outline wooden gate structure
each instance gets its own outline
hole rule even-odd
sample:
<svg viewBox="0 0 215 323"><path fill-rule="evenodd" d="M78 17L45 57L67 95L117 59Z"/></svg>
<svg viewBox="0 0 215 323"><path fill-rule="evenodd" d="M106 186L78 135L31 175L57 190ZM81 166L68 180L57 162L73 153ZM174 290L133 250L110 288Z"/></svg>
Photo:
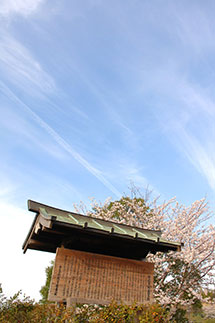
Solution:
<svg viewBox="0 0 215 323"><path fill-rule="evenodd" d="M29 200L28 205L28 210L36 213L35 217L29 232L23 245L24 254L29 249L51 252L56 254L48 300L58 302L66 302L68 306L74 303L107 304L112 300L127 304L131 304L135 302L138 304L144 304L153 302L153 272L154 268L153 264L145 261L144 260L149 252L156 253L157 251L166 252L170 250L177 251L181 249L181 243L167 241L161 237L161 231L149 230L117 223L87 216L59 209Z"/></svg>

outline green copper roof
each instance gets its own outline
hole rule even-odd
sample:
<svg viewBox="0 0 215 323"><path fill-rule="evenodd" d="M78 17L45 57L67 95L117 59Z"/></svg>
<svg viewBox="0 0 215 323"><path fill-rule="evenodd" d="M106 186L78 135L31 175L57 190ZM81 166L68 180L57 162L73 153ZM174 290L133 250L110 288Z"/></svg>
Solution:
<svg viewBox="0 0 215 323"><path fill-rule="evenodd" d="M151 240L155 242L160 241L160 242L169 243L166 239L161 238L161 231L156 231L139 228L113 222L87 216L68 212L66 210L63 215L58 213L56 209L50 210L52 211L47 212L45 208L39 208L39 211L42 216L48 219L55 218L55 221L57 221L70 224L84 228L93 229L107 232L108 233L115 233L121 235L129 236L135 238L139 237L139 238ZM173 244L180 246L180 243L171 242Z"/></svg>

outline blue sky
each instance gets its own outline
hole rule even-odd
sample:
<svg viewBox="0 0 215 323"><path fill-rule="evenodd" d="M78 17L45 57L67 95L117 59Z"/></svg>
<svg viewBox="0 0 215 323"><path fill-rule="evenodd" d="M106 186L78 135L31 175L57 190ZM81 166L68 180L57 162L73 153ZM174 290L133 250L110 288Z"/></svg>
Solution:
<svg viewBox="0 0 215 323"><path fill-rule="evenodd" d="M21 245L29 229L34 216L26 211L26 202L28 198L65 209L73 209L73 205L81 200L87 203L90 196L102 201L111 195L114 200L127 192L130 181L143 188L149 185L163 200L176 196L180 203L188 204L207 195L209 201L214 209L215 175L215 90L215 40L214 1L122 0L69 0L3 0L0 4L0 183L0 237L5 260L0 269L0 280L7 295L22 289L30 296L38 298L38 291L44 280L44 268L54 256L45 253L30 251L22 255Z"/></svg>

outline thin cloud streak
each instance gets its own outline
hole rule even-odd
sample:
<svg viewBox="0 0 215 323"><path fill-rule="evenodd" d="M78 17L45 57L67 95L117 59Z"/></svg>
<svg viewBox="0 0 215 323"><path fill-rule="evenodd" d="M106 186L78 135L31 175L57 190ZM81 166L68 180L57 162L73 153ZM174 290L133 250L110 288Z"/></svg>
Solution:
<svg viewBox="0 0 215 323"><path fill-rule="evenodd" d="M99 84L99 82L95 82L95 80L90 78L89 77L81 68L77 67L78 63L76 61L76 66L72 66L72 69L76 71L76 72L82 80L87 86L88 88L92 93L101 105L108 111L109 115L114 123L115 123L121 128L122 128L125 133L130 136L130 137L135 135L134 134L132 130L127 126L123 120L123 118L122 114L121 114L116 111L118 110L113 108L111 104L107 101L106 97L111 97L110 93L104 93L104 89Z"/></svg>
<svg viewBox="0 0 215 323"><path fill-rule="evenodd" d="M54 94L67 99L67 95L56 87L55 81L43 68L39 62L34 58L30 51L19 42L14 39L13 37L6 33L7 34L0 35L0 44L1 48L0 57L0 66L1 74L17 87L23 89L29 95L38 97L42 97L42 99L47 101L49 105L56 109L62 113L62 109L61 109L51 100L47 94ZM69 107L72 111L84 119L89 120L89 116L80 109L80 108L73 104L72 103Z"/></svg>
<svg viewBox="0 0 215 323"><path fill-rule="evenodd" d="M151 80L150 87L159 93L160 97L159 102L155 101L154 117L155 117L175 149L179 151L206 180L210 187L215 191L215 156L214 152L215 130L214 126L215 122L215 106L213 89L209 88L205 89L200 85L190 81L188 75L182 73L176 64L174 65L168 64L158 71L156 80Z"/></svg>
<svg viewBox="0 0 215 323"><path fill-rule="evenodd" d="M183 89L181 97L182 97L184 102L186 103L188 107L194 107L192 108L196 111L198 109L202 112L208 114L208 116L214 118L215 116L215 104L212 99L211 100L208 96L202 95L200 89L197 90L192 87L188 85L186 86L184 86Z"/></svg>
<svg viewBox="0 0 215 323"><path fill-rule="evenodd" d="M33 118L55 141L76 160L86 169L108 188L113 193L118 197L121 197L121 193L105 178L99 170L94 167L85 159L71 147L71 145L66 142L58 133L43 120L34 112L33 112L31 108L18 98L6 85L1 82L0 82L2 90L3 94L4 93L10 98L14 101L20 104L30 113Z"/></svg>
<svg viewBox="0 0 215 323"><path fill-rule="evenodd" d="M177 135L176 143L180 145L181 149L188 159L201 174L207 179L208 183L213 190L215 189L215 156L211 155L210 151L206 151L208 150L194 137L186 131L186 130L179 126L176 131L176 129L175 128L176 137Z"/></svg>
<svg viewBox="0 0 215 323"><path fill-rule="evenodd" d="M213 152L214 148L214 143L215 137L213 140L214 135L212 130L215 121L214 114L215 109L215 105L212 99L207 95L202 94L199 89L198 92L195 88L188 84L185 84L183 88L182 94L183 100L187 106L187 122L179 125L177 120L174 121L175 126L173 131L176 135L179 140L180 144L182 150L189 160L194 166L206 179L208 183L213 190L215 189L215 156ZM189 129L191 124L195 123L195 114L201 117L201 122L198 129L199 133L192 132L191 133ZM201 126L206 124L208 127L208 131L204 131L204 127ZM202 134L204 135L201 141L200 138ZM188 109L190 107L190 112Z"/></svg>
<svg viewBox="0 0 215 323"><path fill-rule="evenodd" d="M1 48L0 59L0 67L3 75L7 77L10 81L16 84L16 86L23 88L28 88L28 93L35 93L36 88L39 94L44 93L56 91L55 83L53 79L44 71L39 63L35 60L27 49L9 35L5 34L0 36L0 44Z"/></svg>
<svg viewBox="0 0 215 323"><path fill-rule="evenodd" d="M38 6L45 0L1 0L0 7L0 15L7 17L13 14L19 14L25 16L27 16L31 14L38 9Z"/></svg>

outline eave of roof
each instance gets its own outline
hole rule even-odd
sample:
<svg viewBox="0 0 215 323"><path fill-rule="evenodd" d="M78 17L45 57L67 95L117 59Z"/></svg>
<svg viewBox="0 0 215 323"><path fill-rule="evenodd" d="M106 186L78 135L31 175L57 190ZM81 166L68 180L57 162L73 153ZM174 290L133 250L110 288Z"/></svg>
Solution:
<svg viewBox="0 0 215 323"><path fill-rule="evenodd" d="M161 231L149 230L117 223L87 216L59 209L30 200L28 202L28 209L33 212L37 213L23 245L24 253L28 248L32 249L55 252L55 249L68 238L77 236L80 241L84 239L87 235L91 235L91 240L97 237L104 242L105 236L109 239L118 239L119 244L123 242L126 246L134 245L132 241L135 241L149 249L147 252L152 251L157 251L180 250L181 244L176 242L168 241L161 237Z"/></svg>

